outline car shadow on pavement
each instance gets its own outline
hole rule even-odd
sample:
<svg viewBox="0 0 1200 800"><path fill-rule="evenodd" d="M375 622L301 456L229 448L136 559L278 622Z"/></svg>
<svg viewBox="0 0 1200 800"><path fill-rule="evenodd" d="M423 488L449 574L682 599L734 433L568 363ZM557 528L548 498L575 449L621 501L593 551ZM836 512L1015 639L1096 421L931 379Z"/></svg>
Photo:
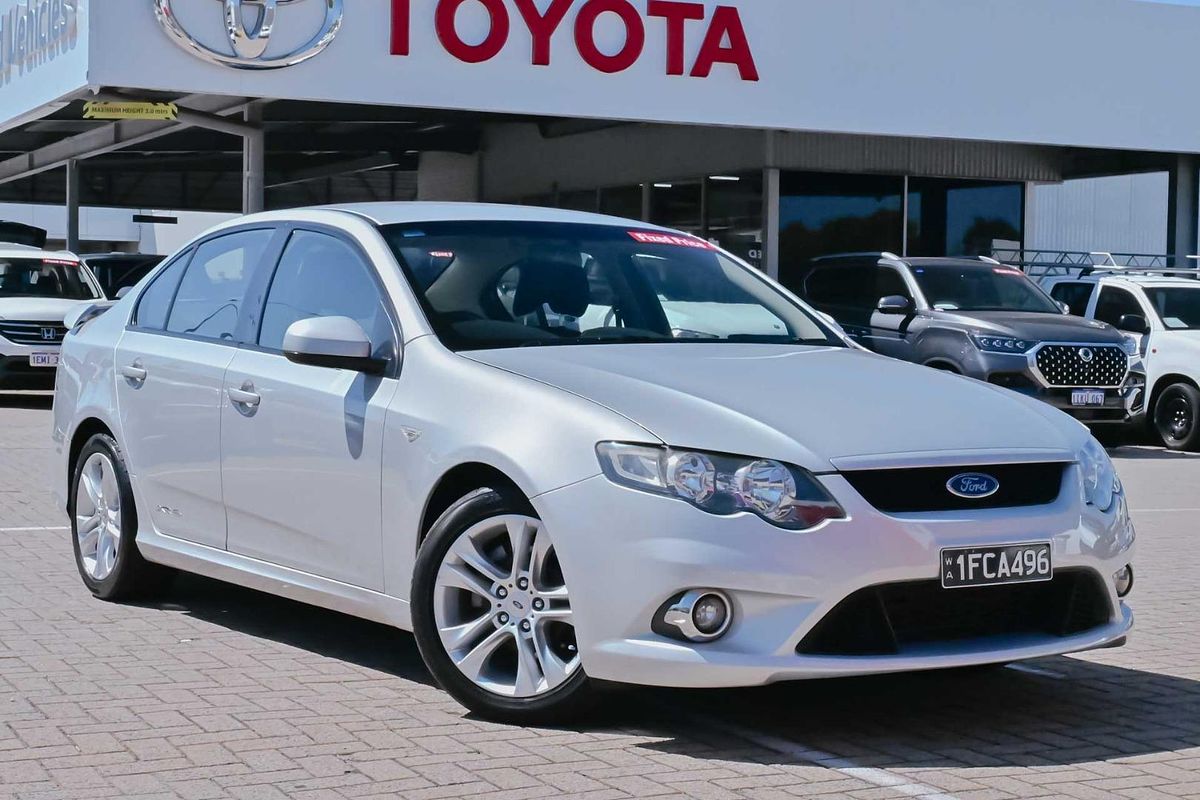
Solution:
<svg viewBox="0 0 1200 800"><path fill-rule="evenodd" d="M153 607L183 612L198 619L245 634L274 641L334 659L389 673L404 679L428 685L434 684L421 659L411 635L388 626L215 580L189 574L180 574L173 581L165 602L155 603Z"/></svg>
<svg viewBox="0 0 1200 800"><path fill-rule="evenodd" d="M1200 746L1200 681L1106 665L1067 657L1054 657L1012 666L792 683L745 690L631 692L631 711L652 701L660 710L658 721L646 727L660 735L671 733L677 737L643 746L666 752L699 754L692 742L703 741L724 759L735 758L740 739L748 760L761 761L764 749L771 751L770 762L903 769L907 768L1060 766L1142 756Z"/></svg>
<svg viewBox="0 0 1200 800"><path fill-rule="evenodd" d="M778 764L814 764L891 769L913 768L1058 766L1142 756L1200 746L1200 681L1059 656L1013 666L784 683L750 689L684 690L612 686L595 714L565 728L590 733L610 732L651 738L640 747L697 758ZM411 635L383 625L198 576L179 575L167 601L153 607L179 611L209 623L427 685L433 685Z"/></svg>
<svg viewBox="0 0 1200 800"><path fill-rule="evenodd" d="M0 408L13 409L44 410L51 410L53 403L53 394L17 393L6 393L0 392Z"/></svg>
<svg viewBox="0 0 1200 800"><path fill-rule="evenodd" d="M1161 446L1139 446L1123 445L1115 448L1110 448L1108 453L1115 458L1130 460L1179 460L1200 459L1200 453L1173 451Z"/></svg>

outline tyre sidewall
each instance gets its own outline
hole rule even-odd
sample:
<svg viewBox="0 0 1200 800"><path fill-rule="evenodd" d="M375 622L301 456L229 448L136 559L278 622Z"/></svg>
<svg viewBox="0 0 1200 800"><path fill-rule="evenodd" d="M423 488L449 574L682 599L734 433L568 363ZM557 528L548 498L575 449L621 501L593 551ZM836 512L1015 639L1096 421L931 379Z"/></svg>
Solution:
<svg viewBox="0 0 1200 800"><path fill-rule="evenodd" d="M137 513L131 484L121 450L115 440L107 434L96 434L85 443L74 465L68 503L72 543L76 564L83 582L96 597L107 600L116 598L124 593L130 581L129 573L135 569L140 556L136 551ZM83 466L92 455L100 452L107 456L113 465L121 502L121 535L117 551L117 560L113 570L103 581L97 581L88 574L82 562L77 527L76 503Z"/></svg>
<svg viewBox="0 0 1200 800"><path fill-rule="evenodd" d="M1152 425L1164 443L1169 449L1182 451L1193 451L1200 450L1200 390L1186 383L1176 383L1165 389L1157 401L1153 416ZM1158 414L1164 403L1177 397L1182 397L1190 406L1192 417L1192 427L1187 436L1182 439L1172 438L1169 432L1159 425Z"/></svg>
<svg viewBox="0 0 1200 800"><path fill-rule="evenodd" d="M592 690L582 666L562 685L546 695L530 698L509 698L489 692L477 686L459 671L446 652L438 634L433 605L436 577L446 553L463 532L480 522L499 516L517 514L537 517L529 502L512 491L481 489L469 494L452 505L434 524L421 546L415 567L411 599L414 635L424 662L441 686L465 706L482 716L501 721L526 724L551 722L577 716L586 706Z"/></svg>

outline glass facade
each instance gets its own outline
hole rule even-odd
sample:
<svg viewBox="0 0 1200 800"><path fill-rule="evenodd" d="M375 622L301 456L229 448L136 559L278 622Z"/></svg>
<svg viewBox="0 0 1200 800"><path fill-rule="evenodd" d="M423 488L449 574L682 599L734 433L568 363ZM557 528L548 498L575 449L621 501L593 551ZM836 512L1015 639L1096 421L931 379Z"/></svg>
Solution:
<svg viewBox="0 0 1200 800"><path fill-rule="evenodd" d="M1024 183L856 174L784 171L780 176L779 221L779 280L795 289L815 257L840 253L885 251L914 256L970 256L990 254L996 246L1020 246L1024 238ZM648 221L704 237L756 266L763 265L764 177L762 172L658 180L651 183L568 191L523 199L529 202Z"/></svg>

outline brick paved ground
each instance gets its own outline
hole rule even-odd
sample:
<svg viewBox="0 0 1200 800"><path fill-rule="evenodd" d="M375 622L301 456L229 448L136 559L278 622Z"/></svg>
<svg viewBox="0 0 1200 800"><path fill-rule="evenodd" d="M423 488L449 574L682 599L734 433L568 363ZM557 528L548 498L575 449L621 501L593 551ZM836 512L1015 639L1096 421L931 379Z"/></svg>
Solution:
<svg viewBox="0 0 1200 800"><path fill-rule="evenodd" d="M1200 580L1200 460L1145 449L1122 449L1120 465L1141 523L1137 637L1129 647L1080 657L1043 659L1025 669L801 684L733 692L631 692L616 696L606 715L589 726L563 730L513 729L476 720L429 683L410 635L206 580L185 579L166 606L124 607L91 600L77 578L65 532L9 529L62 526L44 493L49 414L44 405L0 396L0 652L0 654L0 797L33 798L423 798L650 797L743 798L848 797L866 800L912 797L969 798L1200 798Z"/></svg>

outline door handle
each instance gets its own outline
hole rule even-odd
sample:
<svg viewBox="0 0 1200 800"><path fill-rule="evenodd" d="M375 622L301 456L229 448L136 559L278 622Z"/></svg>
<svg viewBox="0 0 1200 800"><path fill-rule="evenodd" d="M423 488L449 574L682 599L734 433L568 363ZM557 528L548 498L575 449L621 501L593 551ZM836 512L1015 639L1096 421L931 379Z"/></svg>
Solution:
<svg viewBox="0 0 1200 800"><path fill-rule="evenodd" d="M246 381L240 389L230 388L226 391L233 403L251 409L257 408L260 404L262 399L260 395L252 390L255 388L251 382Z"/></svg>
<svg viewBox="0 0 1200 800"><path fill-rule="evenodd" d="M142 367L142 363L139 359L132 364L120 368L120 372L122 376L131 382L139 384L144 383L148 376L148 371Z"/></svg>

